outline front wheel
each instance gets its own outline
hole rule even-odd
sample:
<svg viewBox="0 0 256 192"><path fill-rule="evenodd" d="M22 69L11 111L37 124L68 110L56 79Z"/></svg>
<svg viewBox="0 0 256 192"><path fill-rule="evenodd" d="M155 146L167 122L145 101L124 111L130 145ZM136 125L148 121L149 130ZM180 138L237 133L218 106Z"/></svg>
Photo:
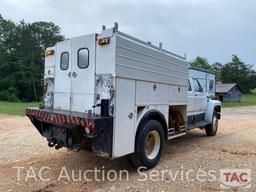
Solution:
<svg viewBox="0 0 256 192"><path fill-rule="evenodd" d="M217 132L218 128L218 119L216 114L215 112L212 119L212 123L208 125L205 127L207 137L208 136L215 136Z"/></svg>
<svg viewBox="0 0 256 192"><path fill-rule="evenodd" d="M145 123L140 132L137 139L135 153L130 156L131 163L137 168L142 167L147 170L153 168L159 161L162 154L164 142L164 135L162 126L158 121L154 120L149 120L149 121Z"/></svg>

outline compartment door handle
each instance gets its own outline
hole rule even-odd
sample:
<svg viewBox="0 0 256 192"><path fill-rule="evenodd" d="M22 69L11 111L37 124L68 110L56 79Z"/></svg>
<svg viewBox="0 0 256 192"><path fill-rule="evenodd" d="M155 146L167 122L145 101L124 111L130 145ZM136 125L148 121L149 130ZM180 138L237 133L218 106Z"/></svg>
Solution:
<svg viewBox="0 0 256 192"><path fill-rule="evenodd" d="M75 72L74 71L72 75L75 79L76 78L78 74Z"/></svg>

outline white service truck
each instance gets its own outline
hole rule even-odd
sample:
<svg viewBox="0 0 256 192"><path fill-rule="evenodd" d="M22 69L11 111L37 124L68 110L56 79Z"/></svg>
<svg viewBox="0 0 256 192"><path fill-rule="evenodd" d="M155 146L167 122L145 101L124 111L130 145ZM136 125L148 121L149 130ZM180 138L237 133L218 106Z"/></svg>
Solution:
<svg viewBox="0 0 256 192"><path fill-rule="evenodd" d="M104 25L100 34L91 34L66 40L58 43L53 47L48 48L45 52L44 85L45 92L43 105L38 108L27 108L26 113L41 135L47 138L49 146L57 149L64 147L75 150L89 150L103 157L114 159L128 154L132 163L135 167L144 166L146 170L154 167L160 159L165 141L184 135L193 128L200 128L205 130L208 137L216 134L221 111L221 102L210 99L194 73L189 76L189 66L185 57L163 50L161 42L158 47L118 31L118 23L112 28L107 29Z"/></svg>

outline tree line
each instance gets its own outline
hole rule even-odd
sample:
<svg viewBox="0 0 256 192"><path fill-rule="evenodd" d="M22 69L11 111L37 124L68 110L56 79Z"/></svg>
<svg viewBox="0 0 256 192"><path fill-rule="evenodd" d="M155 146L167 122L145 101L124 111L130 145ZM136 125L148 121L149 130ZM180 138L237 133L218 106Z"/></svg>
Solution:
<svg viewBox="0 0 256 192"><path fill-rule="evenodd" d="M210 64L206 58L200 57L196 57L190 64L191 67L202 69L212 72L216 74L216 80L217 82L228 83L237 83L243 92L243 93L247 93L256 88L256 71L254 70L253 69L253 65L247 64L243 61L236 55L232 55L232 58L230 62L223 64L216 62L212 64Z"/></svg>
<svg viewBox="0 0 256 192"><path fill-rule="evenodd" d="M0 14L0 100L15 101L38 101L42 99L43 91L41 81L43 74L43 67L44 59L42 54L47 47L52 46L65 38L61 34L60 27L51 22L38 22L28 23L22 20L18 23L14 23L13 21L5 19Z"/></svg>
<svg viewBox="0 0 256 192"><path fill-rule="evenodd" d="M0 100L13 101L38 101L42 100L43 93L43 89L41 81L43 77L44 62L44 58L42 54L46 48L54 45L58 42L64 40L64 37L61 33L60 27L51 22L37 22L29 23L22 20L18 23L5 19L0 14ZM251 89L256 88L256 72L252 69L252 65L246 64L237 56L233 55L231 62L224 64L219 63L209 64L206 58L200 57L195 58L190 64L193 67L210 71L215 73L218 81L225 83L237 83L244 92L249 92Z"/></svg>

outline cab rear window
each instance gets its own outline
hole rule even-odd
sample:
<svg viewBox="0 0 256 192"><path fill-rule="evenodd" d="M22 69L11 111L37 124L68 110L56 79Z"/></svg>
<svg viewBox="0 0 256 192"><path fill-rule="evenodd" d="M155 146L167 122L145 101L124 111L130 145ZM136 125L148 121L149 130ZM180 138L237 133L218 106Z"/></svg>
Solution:
<svg viewBox="0 0 256 192"><path fill-rule="evenodd" d="M209 88L210 92L213 92L214 86L214 80L210 80L210 83Z"/></svg>
<svg viewBox="0 0 256 192"><path fill-rule="evenodd" d="M89 65L89 50L86 48L82 48L78 50L78 66L79 68L84 69L88 67Z"/></svg>
<svg viewBox="0 0 256 192"><path fill-rule="evenodd" d="M61 69L63 70L67 70L69 66L69 53L67 52L63 52L62 54L61 52L60 66Z"/></svg>

